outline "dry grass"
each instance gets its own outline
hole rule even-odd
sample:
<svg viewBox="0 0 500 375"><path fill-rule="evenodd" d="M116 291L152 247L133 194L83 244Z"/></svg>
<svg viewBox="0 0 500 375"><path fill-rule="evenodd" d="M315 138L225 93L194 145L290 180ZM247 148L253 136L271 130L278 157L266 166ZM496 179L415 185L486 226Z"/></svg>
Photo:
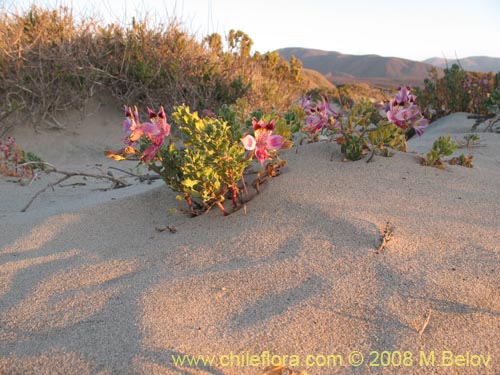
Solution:
<svg viewBox="0 0 500 375"><path fill-rule="evenodd" d="M272 53L250 55L251 39L242 32L234 34L231 49L223 50L222 38L218 34L201 42L183 29L180 22L175 19L161 25L146 18L133 18L130 26L119 24L104 24L91 17L79 21L70 8L62 7L52 10L34 6L23 13L3 12L0 16L0 119L14 119L14 114L24 113L36 127L62 128L57 120L58 114L72 108L80 109L83 117L87 100L98 93L110 94L123 103L155 106L162 105L169 111L173 106L185 103L195 110L208 109L215 111L221 104L229 104L244 96L252 106L266 108L287 106L297 96L302 80L296 65L287 62ZM2 121L0 132L5 131L6 122Z"/></svg>

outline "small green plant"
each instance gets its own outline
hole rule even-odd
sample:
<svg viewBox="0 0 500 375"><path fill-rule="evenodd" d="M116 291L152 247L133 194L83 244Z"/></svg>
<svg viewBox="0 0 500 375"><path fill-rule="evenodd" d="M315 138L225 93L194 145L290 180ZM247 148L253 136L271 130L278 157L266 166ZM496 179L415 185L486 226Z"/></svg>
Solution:
<svg viewBox="0 0 500 375"><path fill-rule="evenodd" d="M467 134L463 136L463 140L459 140L458 139L457 144L459 148L467 148L478 145L479 143L480 137L479 135L475 133L470 133L472 134Z"/></svg>
<svg viewBox="0 0 500 375"><path fill-rule="evenodd" d="M305 114L301 106L297 104L292 104L288 109L282 116L288 127L292 133L296 133L300 131L302 124L305 120Z"/></svg>
<svg viewBox="0 0 500 375"><path fill-rule="evenodd" d="M463 166L468 168L472 168L473 166L473 156L471 155L460 154L458 157L454 157L449 160L449 164L452 165L458 165Z"/></svg>
<svg viewBox="0 0 500 375"><path fill-rule="evenodd" d="M406 138L402 130L388 121L382 120L377 123L376 128L368 132L368 138L371 144L372 152L379 152L383 156L388 157L392 156L391 149L399 151L406 152Z"/></svg>
<svg viewBox="0 0 500 375"><path fill-rule="evenodd" d="M0 138L0 174L6 176L24 178L32 178L37 169L43 170L44 168L43 160L31 152L26 153L16 142L15 137L7 137L4 139Z"/></svg>
<svg viewBox="0 0 500 375"><path fill-rule="evenodd" d="M236 141L243 137L242 121L238 119L237 113L232 105L223 104L218 111L218 117L229 125L231 129L232 141Z"/></svg>
<svg viewBox="0 0 500 375"><path fill-rule="evenodd" d="M35 168L44 171L46 168L46 166L43 160L38 156L32 152L27 152L26 155L26 162L29 162L32 166L32 168Z"/></svg>
<svg viewBox="0 0 500 375"><path fill-rule="evenodd" d="M422 165L427 166L443 169L445 167L441 158L445 156L450 156L457 148L457 144L453 141L452 141L450 136L441 136L434 141L432 149L426 154L425 158L419 156Z"/></svg>
<svg viewBox="0 0 500 375"><path fill-rule="evenodd" d="M361 159L367 152L368 147L366 134L371 124L370 119L372 115L371 108L365 103L361 102L354 105L352 109L344 116L338 117L339 125L334 131L338 134L334 136L335 142L341 145L341 151L347 160L355 161Z"/></svg>
<svg viewBox="0 0 500 375"><path fill-rule="evenodd" d="M362 134L349 134L338 138L337 142L341 142L341 151L345 156L347 160L355 161L361 159L364 154L366 154L365 148L366 144L363 139Z"/></svg>
<svg viewBox="0 0 500 375"><path fill-rule="evenodd" d="M230 126L225 122L215 118L200 118L196 112L191 113L187 106L179 106L172 115L174 121L180 125L179 130L186 136L185 147L182 157L182 163L179 167L182 177L181 183L184 196L188 195L193 199L197 199L201 204L203 211L209 210L213 205L217 205L226 216L227 212L223 206L226 194L230 192L234 210L238 205L238 195L240 191L238 183L242 178L244 169L249 165L250 159L245 155L245 151L240 142L234 142Z"/></svg>

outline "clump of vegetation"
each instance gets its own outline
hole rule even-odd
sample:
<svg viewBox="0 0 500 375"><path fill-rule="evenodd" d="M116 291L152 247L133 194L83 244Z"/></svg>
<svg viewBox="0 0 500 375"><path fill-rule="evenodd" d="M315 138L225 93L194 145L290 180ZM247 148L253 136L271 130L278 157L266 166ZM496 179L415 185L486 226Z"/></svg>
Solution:
<svg viewBox="0 0 500 375"><path fill-rule="evenodd" d="M391 150L395 150L405 152L407 147L405 135L401 129L395 126L390 121L379 120L376 128L368 131L368 139L371 145L373 155L377 153L385 157L389 157L393 155Z"/></svg>
<svg viewBox="0 0 500 375"><path fill-rule="evenodd" d="M367 152L368 146L366 136L370 122L371 114L369 108L360 103L354 106L350 112L345 116L340 117L338 129L338 136L334 138L336 142L341 145L341 151L347 160L355 161L361 159Z"/></svg>
<svg viewBox="0 0 500 375"><path fill-rule="evenodd" d="M473 166L473 156L471 155L460 154L458 157L454 157L449 160L449 164L452 165L460 165L468 168L472 168Z"/></svg>
<svg viewBox="0 0 500 375"><path fill-rule="evenodd" d="M122 102L135 102L143 105L156 106L163 105L169 112L177 105L184 103L194 110L208 109L215 113L223 104L232 104L243 97L252 108L285 110L297 96L302 87L302 67L300 61L294 58L287 62L275 52L251 54L252 40L244 32L232 30L224 38L218 34L209 35L202 42L184 30L178 21L172 20L166 23L151 22L148 18L141 19L133 18L130 26L114 23L105 25L90 17L78 21L69 8L62 7L51 10L33 5L27 11L18 14L2 13L0 17L0 84L0 119L4 128L13 114L27 114L35 126L59 128L64 126L57 121L57 115L71 108L83 110L89 98L99 94L112 95Z"/></svg>
<svg viewBox="0 0 500 375"><path fill-rule="evenodd" d="M225 215L229 214L223 203L228 197L232 201L233 211L239 209L245 203L241 192L244 188L243 173L255 157L264 168L267 177L273 177L277 175L276 169L284 165L278 155L278 150L291 146L282 136L273 133L275 129L275 121L253 120L253 134L246 134L243 138L236 140L230 125L225 121L216 117L200 117L197 112L191 112L188 106L183 105L175 108L171 118L179 127L184 140L175 140L170 133L171 128L167 121L163 107L156 113L148 108L150 122L141 122L136 108L126 108L126 119L122 125L126 134L125 147L115 152L109 152L107 156L119 160L135 158L160 175L167 185L180 194L177 198L186 200L191 216L207 212L216 205Z"/></svg>
<svg viewBox="0 0 500 375"><path fill-rule="evenodd" d="M450 136L441 136L434 141L432 149L427 153L425 157L419 157L421 164L425 166L429 166L442 169L445 168L443 161L441 158L445 156L450 156L457 148L456 142L452 141Z"/></svg>
<svg viewBox="0 0 500 375"><path fill-rule="evenodd" d="M463 139L457 141L457 146L460 148L467 148L479 145L480 137L478 134L474 133L470 133L463 136Z"/></svg>
<svg viewBox="0 0 500 375"><path fill-rule="evenodd" d="M21 180L27 178L32 178L37 169L44 170L43 160L39 157L31 152L26 153L16 142L15 137L7 137L4 139L0 138L0 174L5 176L16 177L20 178Z"/></svg>
<svg viewBox="0 0 500 375"><path fill-rule="evenodd" d="M455 112L467 112L484 115L495 112L500 104L500 75L491 73L481 73L465 71L459 64L454 64L449 68L444 69L444 76L440 77L436 68L431 68L429 78L424 81L424 88L416 92L419 98L419 103L428 118L434 120Z"/></svg>
<svg viewBox="0 0 500 375"><path fill-rule="evenodd" d="M302 106L306 114L306 123L301 131L305 134L304 139L310 142L316 142L321 140L334 141L341 145L341 151L347 160L359 160L371 149L372 154L368 162L378 150L383 156L391 156L389 149L406 151L406 140L410 131L420 136L428 124L415 102L415 97L408 87L400 87L398 93L384 111L385 117L381 115L379 109L367 100L363 100L348 109L344 109L344 113L338 113L333 110L328 99L324 96L317 100L308 95L302 99Z"/></svg>
<svg viewBox="0 0 500 375"><path fill-rule="evenodd" d="M394 91L371 86L365 83L359 83L355 84L351 83L339 84L336 91L331 93L332 101L346 108L351 108L354 104L364 100L368 100L374 102L384 102L389 101Z"/></svg>

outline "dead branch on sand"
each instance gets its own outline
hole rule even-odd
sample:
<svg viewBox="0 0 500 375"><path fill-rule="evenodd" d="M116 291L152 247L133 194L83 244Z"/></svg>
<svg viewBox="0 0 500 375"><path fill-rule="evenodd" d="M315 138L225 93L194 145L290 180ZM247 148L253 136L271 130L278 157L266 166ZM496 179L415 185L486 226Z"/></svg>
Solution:
<svg viewBox="0 0 500 375"><path fill-rule="evenodd" d="M394 226L388 221L384 230L383 234L381 236L381 244L378 248L376 252L376 254L380 254L383 249L387 246L387 244L392 238L394 231Z"/></svg>
<svg viewBox="0 0 500 375"><path fill-rule="evenodd" d="M124 173L130 176L136 177L140 182L142 182L147 181L149 185L150 182L154 180L158 180L162 178L159 174L149 175L151 174L141 174L141 175L130 172L120 168L114 167L110 166L112 167L108 167L108 169L113 169Z"/></svg>
<svg viewBox="0 0 500 375"><path fill-rule="evenodd" d="M419 337L423 337L422 336L430 321L431 313L432 310L429 310L429 311L421 329L419 331Z"/></svg>
<svg viewBox="0 0 500 375"><path fill-rule="evenodd" d="M484 122L488 120L489 120L489 124L485 127L484 131L487 132L493 132L493 125L500 122L500 114L489 114L487 115L470 115L466 117L469 119L474 119L476 120L471 130L475 131L478 126Z"/></svg>
<svg viewBox="0 0 500 375"><path fill-rule="evenodd" d="M37 192L23 208L20 212L26 212L33 202L37 197L48 189L60 184L68 179L72 177L78 176L99 179L105 179L110 180L113 184L108 188L104 190L106 190L122 188L130 185L122 180L109 175L104 175L81 172L67 171L57 169L54 165L44 162L30 162L20 165L22 166L31 165L38 166L42 165L45 167L44 172L49 173L53 173L60 174L65 176L54 182L50 183L42 189Z"/></svg>

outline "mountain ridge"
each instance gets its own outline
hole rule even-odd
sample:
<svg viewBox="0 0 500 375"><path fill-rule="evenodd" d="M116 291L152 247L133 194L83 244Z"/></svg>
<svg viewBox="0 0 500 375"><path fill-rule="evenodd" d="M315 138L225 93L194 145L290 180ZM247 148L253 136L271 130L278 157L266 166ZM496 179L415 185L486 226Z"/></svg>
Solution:
<svg viewBox="0 0 500 375"><path fill-rule="evenodd" d="M454 64L459 64L466 70L488 73L486 72L493 72L495 73L500 71L500 58L487 56L468 56L470 57L448 59L441 57L433 57L425 60L422 62L430 64L443 69Z"/></svg>
<svg viewBox="0 0 500 375"><path fill-rule="evenodd" d="M428 72L433 66L426 63L394 57L385 57L373 54L359 55L351 55L345 54L335 51L329 51L296 47L289 47L276 50L283 57L289 60L292 55L301 60L304 68L315 70L321 73L330 81L334 84L356 83L365 82L384 87L392 87L403 84L417 85L419 86L423 85L424 79L428 77Z"/></svg>

